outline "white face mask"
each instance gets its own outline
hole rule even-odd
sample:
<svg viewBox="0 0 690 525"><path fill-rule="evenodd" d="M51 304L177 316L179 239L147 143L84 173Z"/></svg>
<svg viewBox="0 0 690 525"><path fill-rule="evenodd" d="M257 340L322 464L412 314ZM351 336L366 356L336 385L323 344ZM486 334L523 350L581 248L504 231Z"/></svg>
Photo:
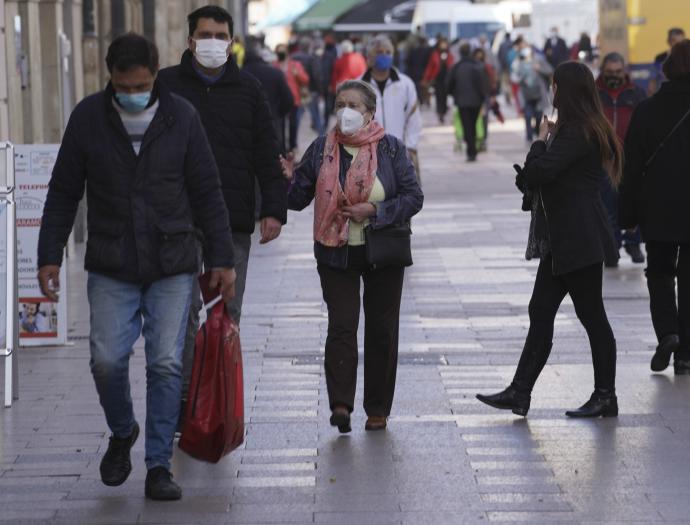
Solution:
<svg viewBox="0 0 690 525"><path fill-rule="evenodd" d="M346 135L352 135L364 126L364 116L358 111L346 107L337 111L337 120L338 126L341 132Z"/></svg>
<svg viewBox="0 0 690 525"><path fill-rule="evenodd" d="M210 38L212 39L205 39L195 40L196 46L195 55L196 59L200 65L209 69L216 69L221 67L226 63L228 58L227 53L227 49L229 45L228 41Z"/></svg>

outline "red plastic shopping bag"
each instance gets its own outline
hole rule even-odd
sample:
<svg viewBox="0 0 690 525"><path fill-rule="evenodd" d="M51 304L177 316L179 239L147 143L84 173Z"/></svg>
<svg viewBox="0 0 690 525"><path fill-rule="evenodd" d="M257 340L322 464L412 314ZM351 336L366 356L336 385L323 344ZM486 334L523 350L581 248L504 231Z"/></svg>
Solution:
<svg viewBox="0 0 690 525"><path fill-rule="evenodd" d="M215 463L243 443L244 433L243 372L240 339L237 324L231 319L223 302L219 300L208 313L207 319L196 334L195 353L189 394L179 447L194 458ZM203 296L208 298L208 292L203 288L209 278L201 278Z"/></svg>

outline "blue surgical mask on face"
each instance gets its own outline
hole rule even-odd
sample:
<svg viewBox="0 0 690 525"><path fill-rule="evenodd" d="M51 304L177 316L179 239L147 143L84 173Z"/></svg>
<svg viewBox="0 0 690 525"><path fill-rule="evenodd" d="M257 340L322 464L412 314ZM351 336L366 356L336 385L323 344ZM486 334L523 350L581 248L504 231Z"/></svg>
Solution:
<svg viewBox="0 0 690 525"><path fill-rule="evenodd" d="M393 56L386 54L380 54L376 56L375 63L375 67L377 70L384 71L391 69L393 65Z"/></svg>
<svg viewBox="0 0 690 525"><path fill-rule="evenodd" d="M151 91L136 93L116 93L115 96L118 103L127 112L135 113L143 111L149 104L151 97Z"/></svg>

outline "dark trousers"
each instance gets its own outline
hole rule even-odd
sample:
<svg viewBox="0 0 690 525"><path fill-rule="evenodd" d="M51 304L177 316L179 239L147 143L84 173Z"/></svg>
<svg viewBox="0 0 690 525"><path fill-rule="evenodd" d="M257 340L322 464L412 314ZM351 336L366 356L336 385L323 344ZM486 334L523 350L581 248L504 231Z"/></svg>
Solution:
<svg viewBox="0 0 690 525"><path fill-rule="evenodd" d="M329 132L329 121L334 112L335 104L335 94L329 91L325 94L324 113L324 128L325 132Z"/></svg>
<svg viewBox="0 0 690 525"><path fill-rule="evenodd" d="M289 143L288 144L289 151L293 151L297 148L298 142L298 134L301 118L305 110L301 107L293 107L289 115L288 122L289 129L288 138Z"/></svg>
<svg viewBox="0 0 690 525"><path fill-rule="evenodd" d="M394 396L398 353L399 314L404 272L404 268L392 267L373 270L366 264L364 247L349 248L349 262L347 270L339 270L323 265L318 266L324 298L328 311L328 331L325 350L325 368L330 407L342 405L353 411L356 388L358 357L357 335L360 312L360 280L363 280L363 301L365 325L364 344L364 409L368 416L389 416Z"/></svg>
<svg viewBox="0 0 690 525"><path fill-rule="evenodd" d="M537 100L525 100L523 109L526 128L526 137L527 141L532 142L534 135L538 134L543 114L542 112L538 107L541 101Z"/></svg>
<svg viewBox="0 0 690 525"><path fill-rule="evenodd" d="M642 242L640 230L626 230L624 234L618 224L618 191L614 189L609 180L608 176L603 176L600 191L602 199L607 210L609 221L611 225L619 248L625 243L625 245L638 245Z"/></svg>
<svg viewBox="0 0 690 525"><path fill-rule="evenodd" d="M659 341L667 335L678 334L680 342L680 348L676 354L676 359L690 360L690 244L648 241L646 245L648 257L648 265L645 271L650 298L650 307L652 320L655 332ZM676 301L676 282L678 291Z"/></svg>
<svg viewBox="0 0 690 525"><path fill-rule="evenodd" d="M468 158L473 158L477 155L476 132L476 127L477 121L480 111L480 107L467 107L465 108L459 108L459 112L464 134L464 138L467 148L467 154Z"/></svg>
<svg viewBox="0 0 690 525"><path fill-rule="evenodd" d="M445 84L445 80L441 81L437 80L435 84L436 112L440 119L444 118L448 110L447 101L447 97L448 95Z"/></svg>
<svg viewBox="0 0 690 525"><path fill-rule="evenodd" d="M593 362L595 388L614 391L615 387L616 357L616 348L614 336L607 318L602 297L602 263L596 264L562 275L554 276L552 272L552 258L550 254L540 260L533 292L529 306L530 327L525 345L513 382L514 388L530 393L549 356L553 338L555 317L562 301L566 294L570 294L578 318L587 332L590 344Z"/></svg>

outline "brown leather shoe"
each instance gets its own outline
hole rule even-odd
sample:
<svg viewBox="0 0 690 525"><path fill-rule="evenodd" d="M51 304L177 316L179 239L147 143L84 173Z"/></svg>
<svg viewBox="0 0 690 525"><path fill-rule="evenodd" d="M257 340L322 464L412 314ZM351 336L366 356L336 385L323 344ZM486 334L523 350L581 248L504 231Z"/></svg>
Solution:
<svg viewBox="0 0 690 525"><path fill-rule="evenodd" d="M386 429L387 425L387 416L369 416L365 425L365 430L370 431L377 431Z"/></svg>

